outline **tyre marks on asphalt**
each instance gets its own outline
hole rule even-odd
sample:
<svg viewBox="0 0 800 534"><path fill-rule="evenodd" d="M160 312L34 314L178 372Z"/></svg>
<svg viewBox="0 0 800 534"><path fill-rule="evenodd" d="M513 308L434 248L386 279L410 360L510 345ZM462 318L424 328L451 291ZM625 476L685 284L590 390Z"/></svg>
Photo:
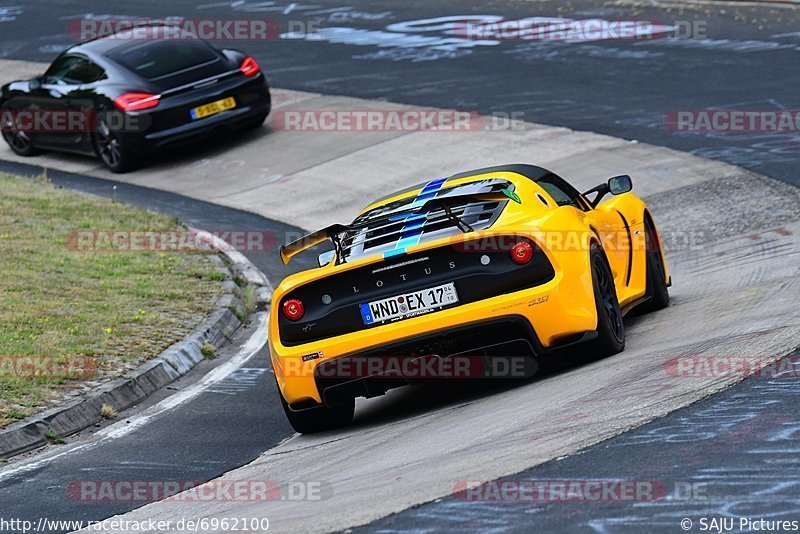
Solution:
<svg viewBox="0 0 800 534"><path fill-rule="evenodd" d="M232 372L229 376L207 389L208 393L214 393L226 395L236 395L245 391L255 388L260 380L265 380L264 375L271 374L269 370L265 368L254 368L242 367Z"/></svg>

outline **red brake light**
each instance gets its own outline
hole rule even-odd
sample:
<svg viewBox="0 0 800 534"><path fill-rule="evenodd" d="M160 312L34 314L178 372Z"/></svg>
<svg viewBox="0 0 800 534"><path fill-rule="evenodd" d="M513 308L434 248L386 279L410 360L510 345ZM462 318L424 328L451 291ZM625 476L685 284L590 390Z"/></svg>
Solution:
<svg viewBox="0 0 800 534"><path fill-rule="evenodd" d="M303 317L304 313L304 306L300 300L296 299L290 299L285 301L282 307L282 310L286 318L292 321L298 321Z"/></svg>
<svg viewBox="0 0 800 534"><path fill-rule="evenodd" d="M154 95L149 93L137 92L132 92L130 93L126 93L114 99L114 104L120 109L124 111L136 111L148 109L158 106L160 95Z"/></svg>
<svg viewBox="0 0 800 534"><path fill-rule="evenodd" d="M510 254L513 261L518 264L525 264L531 261L534 251L532 245L529 243L524 241L520 241L513 246Z"/></svg>
<svg viewBox="0 0 800 534"><path fill-rule="evenodd" d="M246 57L240 66L240 70L244 75L249 77L254 76L260 72L260 68L255 60L251 57Z"/></svg>

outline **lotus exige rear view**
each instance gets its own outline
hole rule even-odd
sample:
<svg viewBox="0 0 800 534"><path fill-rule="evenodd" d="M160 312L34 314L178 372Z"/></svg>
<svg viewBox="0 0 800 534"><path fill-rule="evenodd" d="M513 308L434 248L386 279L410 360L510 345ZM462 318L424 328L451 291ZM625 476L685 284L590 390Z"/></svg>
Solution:
<svg viewBox="0 0 800 534"><path fill-rule="evenodd" d="M621 352L626 341L622 317L634 308L644 312L667 306L669 278L656 226L646 204L632 193L630 176L617 176L582 194L553 172L531 165L516 164L476 170L430 181L372 202L350 225L335 224L280 248L284 263L302 251L329 240L334 249L320 255L320 267L288 276L274 292L269 329L270 351L282 405L292 426L299 432L313 432L341 426L353 419L355 397L375 397L394 387L424 378L529 375L535 370L534 362L563 347L581 344L583 350L599 356Z"/></svg>

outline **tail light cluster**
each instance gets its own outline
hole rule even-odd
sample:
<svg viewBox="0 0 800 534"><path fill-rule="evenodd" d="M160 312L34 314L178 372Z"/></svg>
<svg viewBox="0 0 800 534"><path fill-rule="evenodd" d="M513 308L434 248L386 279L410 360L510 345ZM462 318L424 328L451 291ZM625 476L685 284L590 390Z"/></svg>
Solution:
<svg viewBox="0 0 800 534"><path fill-rule="evenodd" d="M251 77L256 75L260 72L260 68L256 61L251 57L246 57L240 66L240 71L246 76Z"/></svg>
<svg viewBox="0 0 800 534"><path fill-rule="evenodd" d="M304 315L305 310L302 302L298 299L288 299L283 303L282 307L282 311L285 317L291 321L299 321Z"/></svg>
<svg viewBox="0 0 800 534"><path fill-rule="evenodd" d="M123 111L137 111L144 110L156 107L159 103L161 96L143 92L130 92L122 95L113 100L116 107Z"/></svg>
<svg viewBox="0 0 800 534"><path fill-rule="evenodd" d="M534 256L535 252L534 246L528 241L517 241L511 248L509 254L513 262L519 265L524 265L530 263ZM305 313L304 303L300 299L294 298L290 298L282 303L281 310L285 318L294 322L301 320Z"/></svg>
<svg viewBox="0 0 800 534"><path fill-rule="evenodd" d="M149 109L156 107L159 103L161 95L159 95L143 92L128 92L114 99L114 103L116 107L123 111L139 111ZM256 61L251 57L246 57L239 67L241 72L246 76L251 77L256 75L260 72L260 68Z"/></svg>
<svg viewBox="0 0 800 534"><path fill-rule="evenodd" d="M534 254L533 246L527 241L519 241L511 248L510 255L512 260L517 264L521 265L529 263L532 259Z"/></svg>

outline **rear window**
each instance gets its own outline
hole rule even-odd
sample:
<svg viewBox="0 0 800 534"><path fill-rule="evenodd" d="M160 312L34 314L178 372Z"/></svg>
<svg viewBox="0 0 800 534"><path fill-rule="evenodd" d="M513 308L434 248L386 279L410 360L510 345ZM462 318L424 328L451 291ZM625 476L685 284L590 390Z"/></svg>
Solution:
<svg viewBox="0 0 800 534"><path fill-rule="evenodd" d="M142 43L127 44L117 48L108 53L109 58L128 69L149 80L153 80L202 64L215 60L217 56L209 46L201 41L177 40L167 40L163 41L149 41Z"/></svg>

